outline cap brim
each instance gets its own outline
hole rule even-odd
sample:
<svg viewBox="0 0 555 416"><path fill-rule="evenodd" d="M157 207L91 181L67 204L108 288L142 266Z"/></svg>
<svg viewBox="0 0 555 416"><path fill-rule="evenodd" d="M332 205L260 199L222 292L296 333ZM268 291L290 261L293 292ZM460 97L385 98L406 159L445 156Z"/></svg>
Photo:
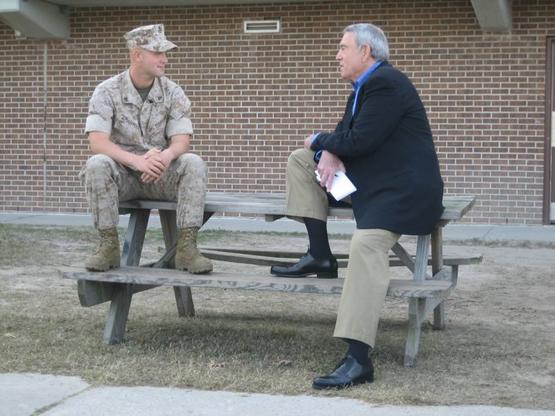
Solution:
<svg viewBox="0 0 555 416"><path fill-rule="evenodd" d="M163 51L161 52L166 52L171 50L177 48L177 45L174 43L167 40L166 42L165 40L163 47Z"/></svg>
<svg viewBox="0 0 555 416"><path fill-rule="evenodd" d="M141 48L152 52L166 52L172 49L177 48L177 45L167 40L165 40L161 45L151 46L147 45L143 45L139 47Z"/></svg>
<svg viewBox="0 0 555 416"><path fill-rule="evenodd" d="M178 47L177 46L177 45L167 40L166 40L160 49L161 52L165 52Z"/></svg>

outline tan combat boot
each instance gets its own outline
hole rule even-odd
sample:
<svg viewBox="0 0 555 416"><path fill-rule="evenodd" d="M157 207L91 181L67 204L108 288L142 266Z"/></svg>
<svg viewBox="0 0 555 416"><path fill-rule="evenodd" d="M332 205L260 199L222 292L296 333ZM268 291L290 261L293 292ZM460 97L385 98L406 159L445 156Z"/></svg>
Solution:
<svg viewBox="0 0 555 416"><path fill-rule="evenodd" d="M116 228L109 228L111 229L99 230L100 239L96 251L92 256L88 258L85 264L86 269L90 271L107 271L108 269L120 267L120 250L119 246L118 233Z"/></svg>
<svg viewBox="0 0 555 416"><path fill-rule="evenodd" d="M179 270L185 270L195 274L208 273L212 271L213 267L211 261L207 258L201 255L197 247L197 236L199 228L197 227L190 227L188 228L180 229L178 233L177 249L175 259L175 268Z"/></svg>

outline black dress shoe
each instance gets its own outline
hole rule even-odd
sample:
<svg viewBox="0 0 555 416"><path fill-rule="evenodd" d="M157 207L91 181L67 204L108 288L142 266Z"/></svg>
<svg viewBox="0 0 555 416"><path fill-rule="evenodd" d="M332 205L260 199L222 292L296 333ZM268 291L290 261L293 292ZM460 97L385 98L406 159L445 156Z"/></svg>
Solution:
<svg viewBox="0 0 555 416"><path fill-rule="evenodd" d="M276 276L285 277L303 277L316 274L316 278L337 278L338 262L333 256L325 259L315 259L308 251L296 264L289 266L271 266L271 274Z"/></svg>
<svg viewBox="0 0 555 416"><path fill-rule="evenodd" d="M335 388L339 389L348 387L363 383L369 382L370 383L374 381L374 370L371 360L366 364L360 364L352 355L347 355L333 372L329 375L315 378L313 382L313 388L318 389L328 389Z"/></svg>

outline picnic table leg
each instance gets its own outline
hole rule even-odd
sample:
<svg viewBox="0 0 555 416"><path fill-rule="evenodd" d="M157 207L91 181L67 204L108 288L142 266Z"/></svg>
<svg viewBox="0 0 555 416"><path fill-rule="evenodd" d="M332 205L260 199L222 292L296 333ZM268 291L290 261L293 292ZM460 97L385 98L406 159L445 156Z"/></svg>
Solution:
<svg viewBox="0 0 555 416"><path fill-rule="evenodd" d="M415 367L417 354L418 352L421 333L421 326L425 317L426 305L426 298L413 298L409 300L409 326L405 349L404 364L405 367Z"/></svg>
<svg viewBox="0 0 555 416"><path fill-rule="evenodd" d="M444 301L437 306L435 307L433 312L434 314L433 323L432 328L435 330L443 330L445 327L445 310Z"/></svg>
<svg viewBox="0 0 555 416"><path fill-rule="evenodd" d="M420 281L426 279L426 272L428 264L428 255L430 244L430 235L419 235L417 239L417 244L415 262L415 268L413 272L413 276L414 280Z"/></svg>
<svg viewBox="0 0 555 416"><path fill-rule="evenodd" d="M416 359L419 347L421 332L421 327L422 323L425 318L426 308L426 298L411 298L409 301L409 314L408 331L405 350L404 367L414 367L416 364ZM417 244L415 261L413 275L414 280L421 281L426 279L426 272L428 260L428 253L430 245L430 235L419 235L417 239Z"/></svg>
<svg viewBox="0 0 555 416"><path fill-rule="evenodd" d="M120 343L123 339L124 334L133 292L133 284L118 284L114 286L107 322L105 326L103 339L105 343L110 344ZM144 241L150 210L146 209L144 210L136 210L131 214L123 247L121 263L128 266L138 266Z"/></svg>
<svg viewBox="0 0 555 416"><path fill-rule="evenodd" d="M131 213L125 238L122 253L121 264L127 266L138 266L139 264L150 213L150 209L137 209Z"/></svg>
<svg viewBox="0 0 555 416"><path fill-rule="evenodd" d="M122 342L124 334L132 296L132 284L120 284L115 288L110 306L107 322L105 326L103 339L106 344L116 344Z"/></svg>
<svg viewBox="0 0 555 416"><path fill-rule="evenodd" d="M437 226L432 233L432 239L431 243L432 247L432 275L434 276L442 270L443 266L442 236L442 226ZM435 309L434 307L433 329L437 330L441 330L445 328L445 305L442 301Z"/></svg>
<svg viewBox="0 0 555 416"><path fill-rule="evenodd" d="M159 210L161 224L164 237L166 250L168 251L175 247L177 242L176 212L172 210ZM179 317L195 317L194 303L193 302L191 288L187 286L174 286L173 288ZM175 256L170 261L169 268L175 268Z"/></svg>
<svg viewBox="0 0 555 416"><path fill-rule="evenodd" d="M187 286L174 286L174 294L176 299L176 303L179 317L194 317L195 315L194 303L193 302L191 288Z"/></svg>

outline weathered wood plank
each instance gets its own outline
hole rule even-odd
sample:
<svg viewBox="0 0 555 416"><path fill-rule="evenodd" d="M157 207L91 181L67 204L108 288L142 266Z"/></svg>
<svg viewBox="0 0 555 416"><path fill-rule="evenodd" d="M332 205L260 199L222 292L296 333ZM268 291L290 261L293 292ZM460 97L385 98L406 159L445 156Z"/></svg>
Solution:
<svg viewBox="0 0 555 416"><path fill-rule="evenodd" d="M146 209L144 210L137 210L131 213L122 251L121 260L121 265L134 266L139 264L147 226L150 213L150 210Z"/></svg>
<svg viewBox="0 0 555 416"><path fill-rule="evenodd" d="M274 218L284 216L286 209L285 194L281 193L240 193L208 192L206 197L205 210L207 212L253 214L258 215L265 215L270 218ZM442 215L441 219L445 221L457 220L463 217L468 210L470 210L476 198L470 196L445 196L443 202L445 209ZM160 201L133 200L120 203L120 209L122 213L127 212L129 208L136 209L153 209L176 210L176 202ZM332 216L347 216L352 217L352 210L349 208L344 208L330 207L329 214Z"/></svg>
<svg viewBox="0 0 555 416"><path fill-rule="evenodd" d="M74 270L63 273L63 277L69 279L142 285L203 287L210 288L243 289L294 292L328 294L340 294L342 290L343 279L289 278L281 278L266 276L249 276L218 272L207 275L194 275L184 272L173 270L135 267L122 267L122 268L101 273L94 273L83 270L78 272ZM443 280L430 280L420 281L397 279L392 278L387 295L402 298L420 297L425 298L436 298L448 295L452 287L451 282Z"/></svg>
<svg viewBox="0 0 555 416"><path fill-rule="evenodd" d="M387 296L407 299L414 298L446 298L454 287L450 281L441 281L429 280L419 281L399 279L391 279L387 294Z"/></svg>
<svg viewBox="0 0 555 416"><path fill-rule="evenodd" d="M215 272L205 275L194 275L189 273L174 270L137 267L121 267L121 268L101 273L92 273L85 270L77 271L73 270L64 272L62 277L77 280L87 280L118 283L127 283L153 285L203 287L211 288L268 290L273 291L286 291L310 293L323 293L336 294L341 293L342 279L321 279L309 278L291 279L261 276L263 277L239 275L231 273Z"/></svg>
<svg viewBox="0 0 555 416"><path fill-rule="evenodd" d="M206 246L202 245L198 247L202 251L206 250L206 251L222 253L239 254L256 256L273 258L274 260L279 258L292 259L296 262L302 256L307 253L304 251L284 251L262 250L253 249L233 248L220 247L210 246ZM348 253L334 253L334 256L338 259L345 259L349 257Z"/></svg>
<svg viewBox="0 0 555 416"><path fill-rule="evenodd" d="M445 209L441 217L442 220L459 220L472 208L475 203L475 197L471 196L444 196L443 200L443 204Z"/></svg>
<svg viewBox="0 0 555 416"><path fill-rule="evenodd" d="M176 211L168 210L159 210L160 220L165 244L166 254L156 263L156 267L173 268L176 266L174 261L177 238ZM172 251L172 256L168 255L170 251Z"/></svg>
<svg viewBox="0 0 555 416"><path fill-rule="evenodd" d="M88 307L103 303L112 299L113 291L113 284L109 283L80 280L77 284L78 295L81 306Z"/></svg>
<svg viewBox="0 0 555 416"><path fill-rule="evenodd" d="M120 343L123 339L134 288L131 284L113 285L110 307L108 314L108 318L104 330L103 340L108 344L113 344ZM131 214L123 246L121 261L121 265L132 266L138 266L140 261L146 230L150 213L148 209L134 210Z"/></svg>
<svg viewBox="0 0 555 416"><path fill-rule="evenodd" d="M255 254L256 250L239 250L235 251L231 249L214 249L201 247L201 252L207 257L214 260L245 264L264 266L278 265L285 266L295 264L304 253L300 253L296 256L292 256L287 253L281 253L261 250L260 253L269 255L268 256ZM481 254L467 257L455 257L444 260L446 265L477 264L483 260ZM391 267L407 266L407 265L396 256L390 256L389 261ZM348 255L335 255L338 260L338 265L341 269L347 267L348 261ZM410 258L411 264L414 264L414 257L407 254L408 258ZM432 260L430 257L427 262L428 266L432 264ZM154 267L165 267L162 265L158 264Z"/></svg>
<svg viewBox="0 0 555 416"><path fill-rule="evenodd" d="M431 235L432 264L432 273L435 277L443 267L444 263L442 242L443 242L442 234L443 227L438 226L434 230ZM446 320L444 303L440 302L434 309L433 314L433 329L438 330L443 330L446 325Z"/></svg>
<svg viewBox="0 0 555 416"><path fill-rule="evenodd" d="M199 246L200 251L216 252L223 257L227 252L231 255L237 254L250 255L268 259L270 261L284 261L286 265L296 263L300 257L307 253L303 251L281 251L261 250L251 249L229 248L209 246ZM448 266L457 265L463 265L478 264L482 262L483 258L482 254L473 254L471 255L462 257L454 256L450 256L443 259L444 265ZM396 255L392 254L389 257L390 267L405 266ZM348 259L349 253L334 253L335 259ZM433 265L431 256L428 260L428 265ZM407 254L411 261L414 262L414 256Z"/></svg>
<svg viewBox="0 0 555 416"><path fill-rule="evenodd" d="M427 271L427 262L430 243L430 235L419 235L417 239L417 244L415 262L415 268L413 274L415 280L425 280L427 276L426 269Z"/></svg>
<svg viewBox="0 0 555 416"><path fill-rule="evenodd" d="M418 298L413 298L409 300L409 318L408 331L405 348L404 365L406 367L415 367L421 333L421 326L425 317L426 299Z"/></svg>
<svg viewBox="0 0 555 416"><path fill-rule="evenodd" d="M113 297L114 284L112 283L79 280L78 283L78 294L81 306L85 307L89 307L104 303L104 302L111 301ZM158 287L155 285L134 285L132 288L132 294Z"/></svg>
<svg viewBox="0 0 555 416"><path fill-rule="evenodd" d="M444 302L445 302L445 298L427 298L425 316L427 316L431 314L438 306ZM434 330L437 328L433 328Z"/></svg>
<svg viewBox="0 0 555 416"><path fill-rule="evenodd" d="M86 307L95 306L112 300L113 283L102 282L86 280L79 280L77 283L77 291L81 306ZM473 264L479 264L482 260L482 255L477 255L466 258L460 257L446 258L443 264L449 268L446 275L441 277L456 283L458 269L458 265ZM157 287L159 285L148 285L140 284L138 285L133 285L132 292L133 294ZM273 258L269 257L264 260L266 265L279 263L281 258ZM404 266L400 260L395 258L390 258L390 266ZM194 310L194 306L183 305L185 310ZM282 261L284 265L293 264L294 260L287 263ZM342 265L340 261L340 267L343 267L347 264L344 260ZM427 263L431 265L431 258ZM440 279L439 275L433 279Z"/></svg>
<svg viewBox="0 0 555 416"><path fill-rule="evenodd" d="M114 287L113 295L109 310L108 317L105 327L103 337L104 342L110 345L120 343L123 339L132 297L132 288L130 284L121 284Z"/></svg>
<svg viewBox="0 0 555 416"><path fill-rule="evenodd" d="M397 241L391 249L399 259L403 265L407 267L410 271L414 273L415 269L415 257L411 256L403 246Z"/></svg>
<svg viewBox="0 0 555 416"><path fill-rule="evenodd" d="M159 210L165 243L166 252L169 253L172 249L174 254L175 253L177 237L176 211L168 210ZM182 286L178 287L174 287L174 293L179 317L193 317L195 314L191 290L189 286ZM167 267L171 268L175 268L175 256L173 255L167 259Z"/></svg>
<svg viewBox="0 0 555 416"><path fill-rule="evenodd" d="M176 299L176 303L178 311L178 316L183 317L195 317L195 312L191 288L188 286L173 286L174 294Z"/></svg>

